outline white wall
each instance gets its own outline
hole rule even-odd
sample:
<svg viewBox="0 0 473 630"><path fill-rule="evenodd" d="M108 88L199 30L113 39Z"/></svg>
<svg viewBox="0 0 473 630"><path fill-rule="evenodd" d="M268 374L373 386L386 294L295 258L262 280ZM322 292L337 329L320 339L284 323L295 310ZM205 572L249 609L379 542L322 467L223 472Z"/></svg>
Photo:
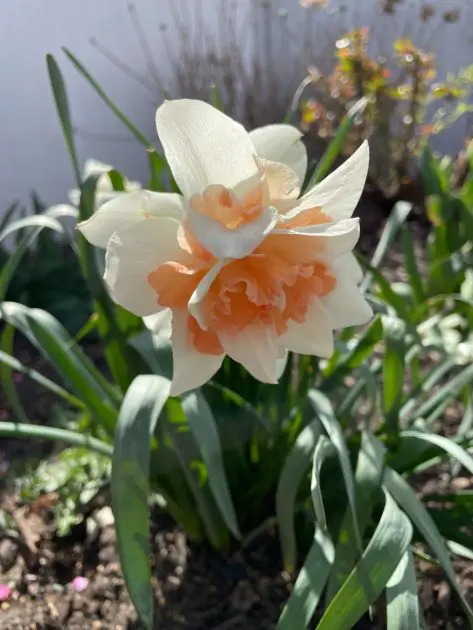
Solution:
<svg viewBox="0 0 473 630"><path fill-rule="evenodd" d="M81 161L93 157L122 169L132 178L143 179L147 174L145 154L72 66L61 51L62 46L69 48L98 80L111 97L151 139L157 138L154 123L155 112L160 99L158 87L148 90L124 74L91 45L89 40L92 36L154 84L127 9L128 0L0 0L0 213L16 198L28 203L29 191L33 189L49 204L66 201L66 191L73 186L73 177L51 95L46 69L45 55L49 52L54 55L64 73L70 98L73 122L77 130L77 145ZM168 54L176 54L175 12L180 13L181 21L187 19L186 6L192 5L193 17L189 37L198 40L201 16L216 27L215 0L136 0L137 11L155 60L155 66L165 79ZM160 27L163 23L169 25L163 37ZM237 0L242 7L248 0ZM207 11L210 4L215 9Z"/></svg>
<svg viewBox="0 0 473 630"><path fill-rule="evenodd" d="M132 178L143 179L146 175L145 155L61 53L61 46L69 47L99 81L110 95L150 138L155 139L154 113L160 99L157 88L149 91L121 72L91 45L89 40L92 36L153 83L127 8L128 0L0 0L0 214L14 198L27 203L29 191L33 189L49 204L65 201L67 189L73 185L72 175L51 95L46 72L45 56L48 51L54 54L64 73L70 97L73 121L77 131L77 143L81 160L94 157L122 169ZM273 15L286 6L288 36L274 36L271 45L271 58L281 69L281 80L297 81L286 61L287 55L301 49L303 34L316 25L312 46L320 55L344 29L369 22L378 24L377 31L382 44L391 43L394 34L391 21L381 18L373 9L377 0L347 0L349 11L343 14L337 11L322 19L320 13L309 24L307 11L300 8L298 0L270 0ZM216 29L218 25L216 3L223 1L237 6L246 38L246 48L253 37L262 49L262 58L268 51L262 27L255 32L247 11L251 4L262 0L135 0L147 40L152 48L157 68L165 74L169 52L177 54L171 7L177 8L188 2L194 12L189 37L198 42L204 21ZM426 39L438 53L441 67L454 70L473 61L473 45L468 27L472 14L464 14L461 24L442 26L429 34L426 29L415 34L417 40ZM467 124L466 119L444 148L456 149ZM431 0L443 7L466 5L465 0ZM160 23L168 23L164 42ZM188 15L181 8L181 21ZM174 53L166 49L173 46Z"/></svg>

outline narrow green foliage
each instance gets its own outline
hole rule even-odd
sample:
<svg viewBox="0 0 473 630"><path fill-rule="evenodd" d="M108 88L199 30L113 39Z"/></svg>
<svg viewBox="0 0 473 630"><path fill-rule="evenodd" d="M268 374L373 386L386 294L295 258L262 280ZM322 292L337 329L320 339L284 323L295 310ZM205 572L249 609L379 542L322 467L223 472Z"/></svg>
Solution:
<svg viewBox="0 0 473 630"><path fill-rule="evenodd" d="M75 145L73 131L73 127L71 122L68 98L65 83L61 72L57 63L52 55L48 54L46 58L49 78L58 115L62 128L66 144L71 161L76 181L80 187L81 178L78 160Z"/></svg>
<svg viewBox="0 0 473 630"><path fill-rule="evenodd" d="M150 527L148 507L150 447L156 424L168 397L170 389L169 379L154 375L138 377L129 388L120 411L116 428L113 454L111 487L112 493L112 505L115 518L117 537L117 544L122 570L130 596L146 628L151 630L153 626L153 597L151 587L150 551L149 540Z"/></svg>
<svg viewBox="0 0 473 630"><path fill-rule="evenodd" d="M401 560L398 566L388 582L386 591L387 607L387 630L411 630L418 629L420 624L419 617L419 602L417 594L417 588L415 570L412 554L410 551L406 551Z"/></svg>
<svg viewBox="0 0 473 630"><path fill-rule="evenodd" d="M390 495L386 492L386 501L383 513L376 529L360 561L330 603L316 630L351 630L353 626L376 600L386 586L391 576L407 550L412 537L412 526L409 520L398 507Z"/></svg>

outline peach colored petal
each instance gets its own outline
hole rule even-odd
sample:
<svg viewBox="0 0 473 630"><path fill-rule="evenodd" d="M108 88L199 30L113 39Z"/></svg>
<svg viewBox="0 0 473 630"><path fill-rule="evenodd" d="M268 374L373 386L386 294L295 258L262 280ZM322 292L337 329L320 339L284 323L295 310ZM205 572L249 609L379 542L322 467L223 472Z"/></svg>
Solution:
<svg viewBox="0 0 473 630"><path fill-rule="evenodd" d="M331 222L332 221L331 217L324 213L320 207L314 207L308 209L289 219L278 224L278 228L287 229L292 229L313 226Z"/></svg>
<svg viewBox="0 0 473 630"><path fill-rule="evenodd" d="M260 246L257 250L273 258L274 257L293 265L306 264L316 259L322 255L324 251L324 244L323 239L316 238L312 236L277 234L272 233L266 237L265 241Z"/></svg>
<svg viewBox="0 0 473 630"><path fill-rule="evenodd" d="M155 270L148 275L148 281L151 286L157 293L157 301L160 306L174 308L186 308L190 298L195 289L205 274L205 269L188 267L180 263L174 262L168 262L161 265Z"/></svg>
<svg viewBox="0 0 473 630"><path fill-rule="evenodd" d="M204 354L220 356L224 351L216 333L212 331L206 331L202 330L197 321L191 316L188 317L188 329L189 341L195 350Z"/></svg>
<svg viewBox="0 0 473 630"><path fill-rule="evenodd" d="M217 185L208 186L201 195L193 195L188 202L193 211L211 218L219 222L228 229L232 230L237 228L244 224L252 221L259 217L262 211L263 191L262 183L258 182L256 186L254 186L244 195L240 198L233 192L223 186Z"/></svg>
<svg viewBox="0 0 473 630"><path fill-rule="evenodd" d="M197 259L203 263L207 264L210 266L215 259L203 246L197 239L189 227L187 221L183 221L179 227L177 235L178 245L185 251L190 254L193 259Z"/></svg>

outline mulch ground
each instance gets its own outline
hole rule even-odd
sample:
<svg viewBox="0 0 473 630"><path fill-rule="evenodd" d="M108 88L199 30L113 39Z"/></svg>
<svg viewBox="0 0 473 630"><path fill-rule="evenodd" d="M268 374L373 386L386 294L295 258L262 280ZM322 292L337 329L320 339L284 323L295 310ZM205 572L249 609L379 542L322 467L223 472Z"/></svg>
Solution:
<svg viewBox="0 0 473 630"><path fill-rule="evenodd" d="M115 534L107 502L95 508L64 539L57 536L47 503L32 509L15 505L15 498L6 488L0 507L18 509L23 521L24 532L31 531L34 541L16 540L0 529L0 582L13 585L13 594L9 600L0 605L0 630L138 630L140 626L124 585L115 549ZM282 572L276 532L271 530L263 533L246 549L235 548L226 554L215 553L208 545L193 542L161 511L153 513L152 552L156 628L170 630L270 630L275 624L292 588L290 577ZM425 561L417 561L419 590L428 625L433 630L466 630L468 626L442 572ZM419 495L472 487L472 478L463 472L452 483L443 467L412 481ZM27 413L33 422L48 422L52 400L33 383L25 381L17 383ZM0 440L0 476L15 459L46 456L50 445ZM362 250L372 250L382 219L368 206L362 217L363 235ZM473 602L473 563L458 560L455 565L459 580L469 599ZM395 248L388 258L390 280L403 280L402 255ZM386 624L380 619L363 619L355 630L382 630ZM416 222L412 227L416 237L416 253L421 257L425 228ZM77 575L86 577L89 585L81 592L76 592L70 584ZM444 419L453 430L458 425L460 414L454 408ZM21 360L31 362L30 349L21 347ZM11 410L0 406L0 419L9 420ZM34 364L41 372L45 366ZM97 349L91 349L93 355L97 355Z"/></svg>
<svg viewBox="0 0 473 630"><path fill-rule="evenodd" d="M141 628L125 588L115 549L115 531L108 517L108 508L102 508L73 530L70 536L61 539L56 537L52 528L45 534L35 555L28 554L6 537L0 543L0 563L3 581L12 581L15 585L13 597L0 608L0 630L137 630ZM154 513L152 541L153 583L156 603L155 628L170 630L270 630L275 624L291 589L290 577L281 572L279 550L275 532L270 531L264 534L247 549L218 554L204 544L193 543L163 514ZM426 562L418 562L420 593L429 628L435 629L467 630L468 626L462 616L457 603L443 575ZM470 563L458 562L455 567L463 587L473 599L473 568ZM356 630L382 630L385 626L382 620L364 620L356 625ZM71 583L76 575L88 578L88 586L80 593L72 590Z"/></svg>

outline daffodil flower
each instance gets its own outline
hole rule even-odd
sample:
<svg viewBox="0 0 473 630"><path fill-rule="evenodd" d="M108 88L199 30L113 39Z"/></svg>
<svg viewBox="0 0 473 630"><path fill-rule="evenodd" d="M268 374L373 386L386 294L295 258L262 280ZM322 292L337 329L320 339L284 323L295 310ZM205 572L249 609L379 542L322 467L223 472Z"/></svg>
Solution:
<svg viewBox="0 0 473 630"><path fill-rule="evenodd" d="M95 205L97 209L102 205L108 201L124 194L123 191L115 191L108 173L115 168L111 165L106 164L94 159L90 159L85 162L83 173L83 178L84 182L90 176L98 176L95 193ZM68 197L70 202L73 206L78 207L80 202L80 193L79 189L75 188L68 191ZM141 184L136 181L130 181L124 178L124 187L126 192L131 192L141 189Z"/></svg>
<svg viewBox="0 0 473 630"><path fill-rule="evenodd" d="M154 331L170 329L174 366L172 394L176 395L203 385L217 372L226 354L241 364L257 379L276 384L287 351L326 357L333 352L333 330L366 323L373 314L358 287L362 274L352 253L359 236L359 220L351 217L363 189L367 173L369 154L366 143L334 173L300 197L300 191L307 167L307 155L298 130L288 125L271 125L248 133L242 126L206 103L190 100L166 101L156 112L157 129L168 163L183 195L142 191L126 194L105 204L92 218L78 226L90 243L106 248L105 280L114 301L143 318Z"/></svg>

